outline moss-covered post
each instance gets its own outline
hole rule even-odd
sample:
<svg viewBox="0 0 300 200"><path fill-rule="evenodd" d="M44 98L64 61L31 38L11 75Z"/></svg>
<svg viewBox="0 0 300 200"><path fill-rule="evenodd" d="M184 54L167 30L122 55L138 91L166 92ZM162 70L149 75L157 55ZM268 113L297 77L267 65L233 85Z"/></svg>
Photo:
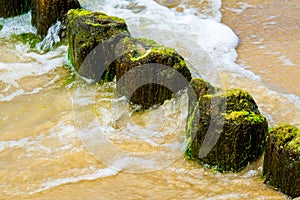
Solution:
<svg viewBox="0 0 300 200"><path fill-rule="evenodd" d="M191 88L193 91L189 91L189 97L192 96L192 92L196 95L197 100L191 99L189 99L189 114L191 114L194 110L195 107L198 102L198 99L202 98L205 95L214 94L218 91L220 90L220 89L213 86L208 82L201 78L194 78L190 81L189 85L190 83Z"/></svg>
<svg viewBox="0 0 300 200"><path fill-rule="evenodd" d="M37 29L37 33L43 37L47 35L47 33L48 29L58 21L61 21L64 25L67 12L71 9L81 8L80 4L79 4L78 0L31 0L32 18L32 22L31 20L32 25L36 27Z"/></svg>
<svg viewBox="0 0 300 200"><path fill-rule="evenodd" d="M191 74L185 62L183 57L178 54L174 49L160 45L154 41L141 38L136 39L130 38L125 38L121 46L127 50L122 50L119 52L124 52L116 62L116 67L117 89L118 93L125 96L130 99L131 103L140 105L142 109L146 109L154 105L162 104L166 99L170 99L173 94L186 87L191 79ZM126 73L128 72L135 72L133 73Z"/></svg>
<svg viewBox="0 0 300 200"><path fill-rule="evenodd" d="M29 11L30 9L31 0L0 0L0 17L4 18L17 16L25 13Z"/></svg>
<svg viewBox="0 0 300 200"><path fill-rule="evenodd" d="M280 124L270 130L267 137L265 157L264 156L263 175L264 173L266 183L267 183L277 188L282 192L288 195L293 198L300 196L300 131L297 127L287 124Z"/></svg>
<svg viewBox="0 0 300 200"><path fill-rule="evenodd" d="M93 80L93 82L97 82L101 80L110 81L114 78L115 74L114 62L116 58L115 52L117 47L116 47L123 38L130 36L126 23L123 19L105 14L100 12L95 12L79 9L69 10L67 17L67 28L69 44L69 53L70 61L76 71L83 77Z"/></svg>
<svg viewBox="0 0 300 200"><path fill-rule="evenodd" d="M265 145L265 139L268 129L268 124L264 116L259 111L254 99L245 91L238 89L227 89L225 93L220 93L218 92L210 94L205 94L205 92L200 96L199 101L194 110L193 115L189 116L187 130L187 135L189 144L186 153L188 157L201 160L201 161L215 167L220 171L238 171L245 167L247 164L258 159L263 153ZM195 114L199 114L199 119L194 119Z"/></svg>

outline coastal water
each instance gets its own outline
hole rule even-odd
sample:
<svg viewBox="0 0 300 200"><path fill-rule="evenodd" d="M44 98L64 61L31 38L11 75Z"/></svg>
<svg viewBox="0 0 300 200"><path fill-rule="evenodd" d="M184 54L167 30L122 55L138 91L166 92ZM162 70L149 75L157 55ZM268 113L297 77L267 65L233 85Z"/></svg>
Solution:
<svg viewBox="0 0 300 200"><path fill-rule="evenodd" d="M69 81L70 72L67 66L67 45L62 45L44 53L30 49L29 46L14 40L9 36L14 33L35 32L29 21L32 15L28 14L10 19L0 19L3 28L0 32L0 143L0 199L185 199L285 199L285 196L264 185L261 175L262 159L250 165L240 173L221 174L206 168L197 163L185 160L182 154L182 144L172 143L175 137L184 136L186 96L168 101L158 109L151 110L144 113L132 113L128 108L126 99L115 95L114 84L105 84L101 86L86 86L82 83ZM222 2L218 0L198 1L186 0L182 1L170 0L140 0L122 1L80 0L82 6L93 11L102 11L125 19L133 36L153 39L168 46L174 47L184 57L191 67L194 76L200 76L221 88L238 87L249 91L256 101L261 111L267 118L271 126L280 123L287 122L300 127L299 70L300 60L297 54L299 50L299 24L296 20L298 12L290 12L284 15L275 9L282 8L292 11L297 8L297 1L289 1L288 5L276 0L264 1L243 1L227 0ZM132 159L125 156L111 162L107 160L114 155L112 149L104 147L107 155L102 163L86 147L80 137L86 131L91 141L96 138L99 130L105 133L113 145L123 152L154 153L156 162L132 164ZM155 153L165 146L172 147L172 162L166 162ZM97 129L93 126L82 126L83 122L97 122ZM133 173L140 170L137 166L150 167L143 173Z"/></svg>

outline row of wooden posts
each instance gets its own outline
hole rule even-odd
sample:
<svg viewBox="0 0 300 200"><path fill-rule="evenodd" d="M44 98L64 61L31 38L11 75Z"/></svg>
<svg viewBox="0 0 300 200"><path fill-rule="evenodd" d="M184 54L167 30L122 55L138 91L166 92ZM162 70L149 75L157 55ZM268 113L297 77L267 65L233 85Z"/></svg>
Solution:
<svg viewBox="0 0 300 200"><path fill-rule="evenodd" d="M32 19L32 25L37 28L37 34L43 37L47 34L48 28L59 20L66 25L69 44L70 59L76 71L88 78L111 82L115 76L118 82L125 73L142 65L146 65L153 70L148 73L156 73L153 63L167 66L178 71L188 84L192 92L198 98L193 102L189 102L189 113L186 134L188 145L186 152L187 157L198 160L216 167L221 171L239 171L251 162L257 160L265 151L263 171L266 182L292 197L300 196L300 130L294 126L286 124L270 128L266 119L260 112L252 96L245 91L238 89L228 89L224 91L199 78L193 78L183 58L173 49L165 47L147 39L133 38L127 28L126 22L122 19L108 16L104 14L82 10L77 0L21 0L16 4L14 0L0 0L0 17L11 17L26 13L31 9ZM177 85L174 91L156 84L147 84L132 93L128 90L133 90L138 83L136 73L124 80L117 88L119 93L128 97L132 103L141 105L144 110L156 104L161 104L167 99L171 98L173 93L183 88ZM86 56L98 46L102 46L95 52L101 59L101 63L108 63L99 76L99 68L88 68L80 69L84 62L95 62L94 58L88 60ZM124 53L111 63L109 59L112 45L117 39ZM158 71L161 75L167 77L165 84L176 85L179 79L175 78L176 74L163 71ZM219 136L212 149L205 145L205 137L211 133L211 137ZM70 9L81 9L72 11L67 14ZM210 124L215 125L212 130ZM115 39L110 41L110 37Z"/></svg>

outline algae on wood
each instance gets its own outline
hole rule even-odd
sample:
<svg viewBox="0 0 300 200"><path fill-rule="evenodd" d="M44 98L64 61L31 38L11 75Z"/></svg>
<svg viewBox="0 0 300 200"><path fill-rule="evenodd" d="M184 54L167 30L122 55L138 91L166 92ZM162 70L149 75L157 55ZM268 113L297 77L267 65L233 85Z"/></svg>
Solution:
<svg viewBox="0 0 300 200"><path fill-rule="evenodd" d="M97 82L101 80L111 81L115 75L115 68L113 64L116 58L115 50L121 39L130 35L128 31L126 23L123 19L105 14L100 12L94 12L78 9L68 11L67 20L67 27L69 43L70 60L75 70L83 77L93 80L93 82Z"/></svg>
<svg viewBox="0 0 300 200"><path fill-rule="evenodd" d="M300 196L300 135L300 131L297 127L287 124L280 124L270 130L267 137L265 157L264 158L263 173L265 177L265 181L269 184L277 188L282 192L294 198Z"/></svg>
<svg viewBox="0 0 300 200"><path fill-rule="evenodd" d="M191 78L191 74L185 62L183 57L178 54L174 49L158 44L154 41L142 38L135 39L128 37L123 40L117 51L122 52L120 57L116 62L116 68L117 90L120 95L123 95L130 99L131 103L139 105L144 109L150 108L152 106L162 104L166 99L170 99L174 93L176 93L180 90L186 88Z"/></svg>
<svg viewBox="0 0 300 200"><path fill-rule="evenodd" d="M30 10L30 6L31 0L1 0L0 3L0 17L5 18L12 17L27 13Z"/></svg>
<svg viewBox="0 0 300 200"><path fill-rule="evenodd" d="M265 139L268 129L268 124L264 116L259 111L254 99L245 91L238 89L228 89L225 93L205 94L199 97L199 101L193 113L188 119L187 134L189 144L186 153L189 157L203 161L203 162L215 167L220 171L238 171L245 167L247 164L258 159L263 154L265 143ZM198 119L193 117L199 115Z"/></svg>
<svg viewBox="0 0 300 200"><path fill-rule="evenodd" d="M31 20L32 25L36 27L37 29L37 33L43 37L47 35L48 29L58 21L62 22L63 25L65 22L66 15L68 11L68 10L73 9L81 8L80 4L79 4L78 0L46 0L48 1L42 0L32 0L31 4L32 22Z"/></svg>

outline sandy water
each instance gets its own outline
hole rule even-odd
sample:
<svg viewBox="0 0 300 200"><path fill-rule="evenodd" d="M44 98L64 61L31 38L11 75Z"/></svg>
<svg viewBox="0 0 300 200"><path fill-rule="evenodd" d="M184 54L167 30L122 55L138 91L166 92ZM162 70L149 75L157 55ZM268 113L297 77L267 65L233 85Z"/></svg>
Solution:
<svg viewBox="0 0 300 200"><path fill-rule="evenodd" d="M83 145L77 134L78 128L74 123L74 105L72 101L74 96L74 90L67 85L68 69L62 67L66 61L66 48L62 48L40 60L36 54L29 54L21 50L16 50L20 44L12 44L1 38L1 63L10 63L14 66L30 67L37 66L36 71L26 74L9 87L6 82L0 82L0 88L4 97L0 104L1 109L0 118L0 159L1 163L0 174L1 179L0 188L0 199L163 199L286 199L283 195L271 189L264 185L261 176L261 160L251 165L243 171L239 173L220 174L202 167L197 163L186 161L182 155L176 161L162 169L156 171L144 173L130 173L118 170L123 167L109 168L97 160ZM243 76L233 70L220 70L223 83L226 87L240 87L249 91L258 103L262 111L268 118L271 124L282 122L289 122L299 126L299 103L296 95L299 96L298 81L299 59L296 54L299 49L297 34L299 30L299 24L296 19L291 16L294 12L287 12L286 16L273 10L283 7L279 1L252 2L247 4L231 1L224 1L222 6L223 16L222 21L230 26L240 36L239 57L237 62L261 77ZM161 114L154 112L139 116L131 116L130 119L143 128L148 124L152 129L154 124L160 121ZM131 144L124 137L121 143L115 139L115 144L128 151L151 151L157 147L146 141L141 144ZM113 91L113 85L98 88L97 100L102 98L117 99ZM179 113L173 113L177 108L172 107L173 103L169 101L164 106L166 117L168 113L172 114L175 125L176 117ZM181 11L181 6L174 0L161 3ZM14 70L11 74L6 68L0 68L0 74L13 78ZM107 99L107 102L99 102L103 108L110 109L113 101ZM102 110L96 110L98 122L107 123L101 114ZM118 125L126 124L128 119L120 114L118 118ZM292 5L286 9L296 9L296 1L288 1ZM276 33L276 29L293 33L284 35ZM291 19L288 24L283 22L285 17ZM47 62L52 64L39 70L40 65L47 66ZM16 95L18 91L24 91L24 95ZM126 107L121 102L119 111ZM91 104L87 104L88 109L94 109ZM153 119L153 124L148 123L149 118ZM167 131L161 127L157 127L162 132ZM276 27L280 22L285 26ZM187 5L192 5L194 1L190 1ZM47 72L39 75L41 71ZM265 28L261 29L263 23Z"/></svg>
<svg viewBox="0 0 300 200"><path fill-rule="evenodd" d="M230 26L239 37L240 43L237 49L239 56L237 62L260 76L270 88L283 93L300 95L300 61L299 57L300 37L299 11L300 6L298 1L249 1L224 1L222 6L223 16L222 21Z"/></svg>

